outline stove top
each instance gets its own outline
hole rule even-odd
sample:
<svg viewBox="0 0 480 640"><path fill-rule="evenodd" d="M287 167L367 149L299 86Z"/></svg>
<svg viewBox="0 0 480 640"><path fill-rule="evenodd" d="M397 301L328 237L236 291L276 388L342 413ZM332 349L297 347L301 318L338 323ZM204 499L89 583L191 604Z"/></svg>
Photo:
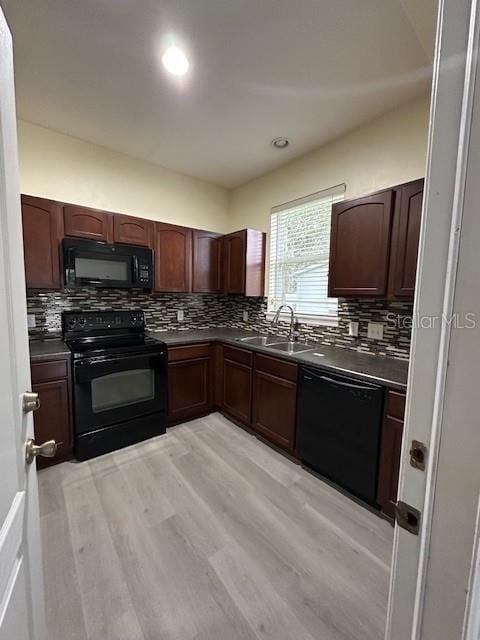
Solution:
<svg viewBox="0 0 480 640"><path fill-rule="evenodd" d="M72 352L74 359L80 358L122 355L161 352L165 349L165 345L159 341L145 335L145 319L143 310L133 310L131 311L120 311L66 312L62 313L62 324L64 341Z"/></svg>
<svg viewBox="0 0 480 640"><path fill-rule="evenodd" d="M66 340L66 344L73 354L74 359L104 356L126 355L126 354L163 352L165 345L159 341L147 336L143 336L134 340L130 338L126 341L109 339L107 343L96 340L88 340L82 339Z"/></svg>

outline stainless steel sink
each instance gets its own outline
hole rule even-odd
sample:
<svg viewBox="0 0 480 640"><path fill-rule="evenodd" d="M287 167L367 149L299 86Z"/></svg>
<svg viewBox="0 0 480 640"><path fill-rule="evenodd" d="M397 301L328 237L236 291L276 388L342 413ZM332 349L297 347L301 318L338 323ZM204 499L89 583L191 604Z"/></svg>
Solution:
<svg viewBox="0 0 480 640"><path fill-rule="evenodd" d="M236 340L242 342L249 342L247 343L263 346L269 346L282 343L282 339L277 336L253 336L251 337L234 338Z"/></svg>
<svg viewBox="0 0 480 640"><path fill-rule="evenodd" d="M311 350L312 348L307 345L298 343L286 342L274 344L269 345L271 348L288 354L299 353Z"/></svg>

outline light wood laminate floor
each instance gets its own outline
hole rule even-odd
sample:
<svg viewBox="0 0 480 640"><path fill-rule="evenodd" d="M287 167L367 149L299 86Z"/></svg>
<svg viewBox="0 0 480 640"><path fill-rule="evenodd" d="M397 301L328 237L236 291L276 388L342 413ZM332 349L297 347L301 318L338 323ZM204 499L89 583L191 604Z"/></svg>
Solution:
<svg viewBox="0 0 480 640"><path fill-rule="evenodd" d="M384 631L393 530L391 526L220 416L216 414L172 428L166 435L84 463L65 463L39 472L41 520L49 640L382 640Z"/></svg>

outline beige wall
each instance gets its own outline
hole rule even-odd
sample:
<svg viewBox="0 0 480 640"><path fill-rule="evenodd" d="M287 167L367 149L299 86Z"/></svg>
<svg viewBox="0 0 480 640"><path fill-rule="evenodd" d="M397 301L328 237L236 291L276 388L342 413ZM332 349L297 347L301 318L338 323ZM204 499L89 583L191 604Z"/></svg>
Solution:
<svg viewBox="0 0 480 640"><path fill-rule="evenodd" d="M341 183L346 182L346 197L353 197L420 177L425 175L429 101L426 96L412 101L310 153L231 192L229 212L229 230L251 227L268 231L271 207Z"/></svg>
<svg viewBox="0 0 480 640"><path fill-rule="evenodd" d="M222 188L45 128L22 121L18 123L21 188L23 193L171 222L183 225L219 231L230 231L247 227L268 230L270 209L274 206L340 183L346 182L346 197L352 197L424 175L429 105L427 97L421 97L284 166L229 192Z"/></svg>
<svg viewBox="0 0 480 640"><path fill-rule="evenodd" d="M227 230L228 191L222 188L104 148L21 120L18 127L21 189L23 193L124 213L222 232Z"/></svg>

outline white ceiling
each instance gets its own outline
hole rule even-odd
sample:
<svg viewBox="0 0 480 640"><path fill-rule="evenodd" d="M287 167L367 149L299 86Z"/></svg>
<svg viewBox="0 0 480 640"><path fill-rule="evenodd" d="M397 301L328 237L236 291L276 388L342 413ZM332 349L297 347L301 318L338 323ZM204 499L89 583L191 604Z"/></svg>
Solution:
<svg viewBox="0 0 480 640"><path fill-rule="evenodd" d="M235 187L320 145L346 131L418 95L428 86L431 64L403 0L1 0L14 37L18 117L230 188ZM193 68L181 82L166 74L158 60L166 35L173 32L189 56ZM268 144L276 136L289 136L292 145L280 152Z"/></svg>

